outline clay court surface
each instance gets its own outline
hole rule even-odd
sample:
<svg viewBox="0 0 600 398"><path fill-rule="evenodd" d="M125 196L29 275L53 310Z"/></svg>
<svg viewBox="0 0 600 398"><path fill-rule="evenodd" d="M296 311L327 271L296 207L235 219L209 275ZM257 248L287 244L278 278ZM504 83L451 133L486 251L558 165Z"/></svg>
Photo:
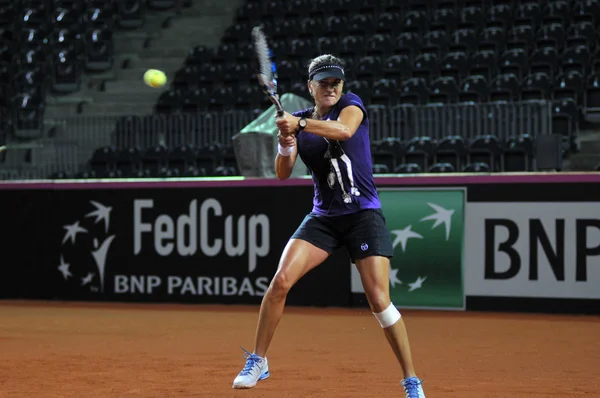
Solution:
<svg viewBox="0 0 600 398"><path fill-rule="evenodd" d="M363 309L316 309L288 308L278 329L268 356L272 375L252 390L232 390L231 382L244 363L240 345L252 350L257 308L237 306L83 304L0 301L0 397L396 397L401 396L399 368L374 317ZM425 383L427 397L600 397L600 317L494 314L452 312L404 311L418 373Z"/></svg>

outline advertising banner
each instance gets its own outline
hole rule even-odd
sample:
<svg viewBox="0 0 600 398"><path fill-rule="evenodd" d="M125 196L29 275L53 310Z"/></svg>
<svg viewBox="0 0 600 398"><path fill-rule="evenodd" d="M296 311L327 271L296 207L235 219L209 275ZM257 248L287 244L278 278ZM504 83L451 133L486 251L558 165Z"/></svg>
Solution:
<svg viewBox="0 0 600 398"><path fill-rule="evenodd" d="M592 299L600 299L600 202L506 202L502 203L486 202L482 203L469 203L466 220L466 257L465 287L467 296Z"/></svg>
<svg viewBox="0 0 600 398"><path fill-rule="evenodd" d="M458 188L447 189L441 188L430 189L390 188L381 188L379 193L383 211L392 237L394 248L394 255L391 260L390 279L390 292L392 301L400 307L464 309L463 276L463 251L465 190ZM351 265L353 293L363 293L364 289L354 265Z"/></svg>
<svg viewBox="0 0 600 398"><path fill-rule="evenodd" d="M277 268L280 256L287 241L312 206L312 190L310 186L285 186L267 189L260 187L228 188L92 189L36 191L3 191L2 203L13 210L14 219L6 254L17 261L13 271L3 273L5 280L12 280L21 297L87 300L223 303L259 304ZM350 277L347 254L337 253L324 264L308 274L292 289L287 301L288 305L348 305L350 293Z"/></svg>

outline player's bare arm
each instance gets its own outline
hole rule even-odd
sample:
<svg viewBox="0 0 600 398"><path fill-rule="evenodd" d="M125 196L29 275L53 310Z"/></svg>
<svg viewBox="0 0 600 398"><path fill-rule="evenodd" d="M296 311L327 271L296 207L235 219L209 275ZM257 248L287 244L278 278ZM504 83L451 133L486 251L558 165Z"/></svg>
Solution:
<svg viewBox="0 0 600 398"><path fill-rule="evenodd" d="M363 111L357 106L352 105L344 108L341 112L337 121L327 121L311 119L307 119L307 123L305 130L310 133L321 136L328 139L342 141L348 140L354 135L362 121L364 116ZM276 122L283 135L295 134L298 129L298 120L301 119L286 112L282 118Z"/></svg>
<svg viewBox="0 0 600 398"><path fill-rule="evenodd" d="M285 180L291 176L297 156L296 139L294 135L285 135L280 132L278 134L278 153L275 159L275 169L276 175L279 180Z"/></svg>

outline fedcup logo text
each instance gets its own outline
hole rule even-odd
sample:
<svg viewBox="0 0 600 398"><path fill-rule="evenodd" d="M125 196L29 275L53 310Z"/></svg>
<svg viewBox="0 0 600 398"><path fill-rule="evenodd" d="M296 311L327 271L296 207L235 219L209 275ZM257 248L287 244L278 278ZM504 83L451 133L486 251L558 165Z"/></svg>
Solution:
<svg viewBox="0 0 600 398"><path fill-rule="evenodd" d="M150 199L134 200L134 255L140 254L144 248L142 238L144 234L152 234L154 251L161 256L168 256L176 252L181 257L196 255L198 250L207 257L215 257L223 252L230 257L240 257L246 255L248 262L248 272L252 273L256 268L258 258L267 256L270 251L270 225L269 218L263 214L257 214L249 216L241 215L235 221L234 216L230 215L224 217L222 204L217 199L207 199L199 205L196 199L190 201L187 214L181 214L175 219L166 214L159 214L153 220L146 217L146 213L154 208L154 201ZM211 229L218 223L223 223L223 236L211 237Z"/></svg>
<svg viewBox="0 0 600 398"><path fill-rule="evenodd" d="M118 256L113 255L111 261L108 256L117 236L110 233L112 208L97 201L90 201L91 210L72 223L62 226L65 232L62 240L60 262L57 268L67 282L93 292L104 292L107 284L114 294L153 294L223 296L263 296L268 287L269 277L250 277L257 268L260 259L270 254L270 221L265 214L242 215L236 216L226 214L220 202L215 199L207 199L201 202L195 199L185 204L184 211L176 210L169 215L164 213L164 206L156 206L153 199L134 199L130 208L133 221L132 251L134 258L144 254L144 260L132 261L131 256L123 256L124 242L120 242ZM194 275L205 266L220 265L221 276L210 276L172 275L168 265L159 258L168 258L178 265L184 264ZM219 259L224 257L239 258L235 266L221 266ZM149 253L154 260L140 268L141 261L147 261ZM146 268L146 272L131 272L126 270ZM106 276L107 264L110 271L110 276ZM113 282L105 284L106 277Z"/></svg>

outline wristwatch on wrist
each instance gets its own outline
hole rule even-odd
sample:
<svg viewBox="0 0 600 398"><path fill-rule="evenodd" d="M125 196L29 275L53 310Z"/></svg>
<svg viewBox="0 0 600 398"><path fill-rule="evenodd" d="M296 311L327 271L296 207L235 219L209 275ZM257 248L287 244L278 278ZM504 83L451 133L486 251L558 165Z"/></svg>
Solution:
<svg viewBox="0 0 600 398"><path fill-rule="evenodd" d="M307 119L305 117L301 117L298 121L298 126L300 131L301 131L306 127L307 123Z"/></svg>

